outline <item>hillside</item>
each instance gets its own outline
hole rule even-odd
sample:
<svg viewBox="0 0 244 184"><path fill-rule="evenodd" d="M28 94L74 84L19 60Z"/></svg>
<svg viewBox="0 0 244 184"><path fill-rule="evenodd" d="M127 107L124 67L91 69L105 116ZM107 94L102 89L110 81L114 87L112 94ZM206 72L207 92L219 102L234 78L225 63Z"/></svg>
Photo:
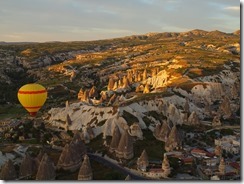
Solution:
<svg viewBox="0 0 244 184"><path fill-rule="evenodd" d="M206 164L210 158L218 164L214 166L215 173L219 174L217 167L223 163L223 157L227 163L240 161L240 31L228 33L195 29L191 31L178 33L169 32L127 36L122 38L92 41L32 43L0 43L0 127L2 131L0 141L3 145L0 149L2 173L9 169L23 171L21 160L28 161L28 154L38 160L44 150L47 154L41 162L49 165L55 179L77 179L79 168L83 168L82 158L89 165L87 160L80 157L87 151L91 161L90 171L94 172L94 178L105 179L114 171L102 163L97 163L95 158L104 159L124 169L129 169L131 173L144 178L155 179L177 179L179 173L190 175L194 178L202 179L199 174L198 168L208 171ZM35 118L31 117L19 103L17 99L18 89L24 84L33 82L40 83L48 89L48 99ZM222 138L225 144L227 138L232 140L227 143L235 145L220 148L219 143ZM11 162L5 162L10 156L16 167L12 167ZM148 163L147 169L141 168L140 163ZM35 179L37 174L33 174L24 179ZM199 151L207 155L199 157ZM48 175L44 169L42 175ZM184 159L191 162L184 164ZM48 156L53 160L54 164L49 160ZM158 174L154 175L156 169Z"/></svg>

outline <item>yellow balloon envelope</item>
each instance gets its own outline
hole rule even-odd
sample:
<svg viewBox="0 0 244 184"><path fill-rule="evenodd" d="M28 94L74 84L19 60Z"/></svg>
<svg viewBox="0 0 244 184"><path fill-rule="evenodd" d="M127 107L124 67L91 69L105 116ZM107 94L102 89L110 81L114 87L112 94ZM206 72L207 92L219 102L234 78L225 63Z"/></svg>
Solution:
<svg viewBox="0 0 244 184"><path fill-rule="evenodd" d="M18 92L18 98L23 107L29 112L31 116L36 116L36 114L41 107L42 107L46 100L47 96L47 90L42 85L34 83L30 84L27 84L21 87Z"/></svg>

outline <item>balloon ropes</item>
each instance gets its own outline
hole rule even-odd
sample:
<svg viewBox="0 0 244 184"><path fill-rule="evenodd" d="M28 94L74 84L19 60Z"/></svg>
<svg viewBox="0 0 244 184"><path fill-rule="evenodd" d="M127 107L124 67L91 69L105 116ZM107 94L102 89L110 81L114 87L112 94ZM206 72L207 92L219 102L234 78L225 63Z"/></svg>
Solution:
<svg viewBox="0 0 244 184"><path fill-rule="evenodd" d="M46 88L39 84L33 83L29 84L27 84L21 87L18 92L18 98L22 106L28 111L30 115L35 117L38 111L43 105L45 102L47 98L47 92Z"/></svg>

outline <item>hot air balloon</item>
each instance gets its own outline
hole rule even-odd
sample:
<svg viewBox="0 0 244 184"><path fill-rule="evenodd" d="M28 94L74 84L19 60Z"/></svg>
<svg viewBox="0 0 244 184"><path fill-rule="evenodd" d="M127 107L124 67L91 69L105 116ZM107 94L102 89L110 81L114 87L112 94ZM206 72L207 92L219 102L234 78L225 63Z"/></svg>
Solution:
<svg viewBox="0 0 244 184"><path fill-rule="evenodd" d="M42 85L34 83L30 83L32 84L27 84L21 87L18 92L18 98L22 106L28 111L31 116L36 116L36 114L41 107L42 107L46 100L47 96L47 90Z"/></svg>

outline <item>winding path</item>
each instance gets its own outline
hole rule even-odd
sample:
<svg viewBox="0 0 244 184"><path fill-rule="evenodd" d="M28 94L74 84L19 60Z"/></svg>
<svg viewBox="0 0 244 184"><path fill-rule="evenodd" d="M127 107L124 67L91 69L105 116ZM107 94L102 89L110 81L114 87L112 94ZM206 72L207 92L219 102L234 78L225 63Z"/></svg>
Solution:
<svg viewBox="0 0 244 184"><path fill-rule="evenodd" d="M131 178L135 180L148 180L148 178L142 176L132 172L130 170L123 167L108 160L103 157L90 153L88 153L89 158L94 160L102 164L112 168L126 175L130 175Z"/></svg>

